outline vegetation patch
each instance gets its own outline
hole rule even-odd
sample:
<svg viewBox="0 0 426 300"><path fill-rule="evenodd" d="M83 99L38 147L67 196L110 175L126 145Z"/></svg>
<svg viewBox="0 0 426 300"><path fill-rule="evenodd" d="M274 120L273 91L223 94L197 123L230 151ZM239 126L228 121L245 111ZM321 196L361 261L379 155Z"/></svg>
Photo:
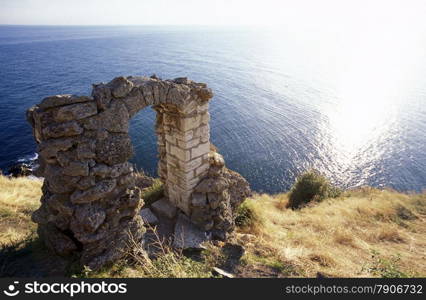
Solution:
<svg viewBox="0 0 426 300"><path fill-rule="evenodd" d="M152 185L148 187L143 189L142 192L141 197L143 198L145 205L149 205L160 199L165 196L164 195L164 188L163 184L160 179L154 179Z"/></svg>
<svg viewBox="0 0 426 300"><path fill-rule="evenodd" d="M291 189L289 195L288 207L295 209L300 208L306 205L311 202L319 202L327 198L335 198L341 195L341 190L331 184L328 179L315 170L311 170L304 173L297 178L295 183Z"/></svg>
<svg viewBox="0 0 426 300"><path fill-rule="evenodd" d="M242 228L249 229L253 229L255 225L256 226L257 226L261 225L262 221L261 215L259 214L257 209L255 208L258 203L252 198L248 198L237 208L235 221L236 225Z"/></svg>
<svg viewBox="0 0 426 300"><path fill-rule="evenodd" d="M400 264L401 258L400 254L392 255L385 257L375 250L372 250L371 261L365 268L367 269L367 272L376 276L384 278L400 278L415 277L416 273L408 274L400 270Z"/></svg>

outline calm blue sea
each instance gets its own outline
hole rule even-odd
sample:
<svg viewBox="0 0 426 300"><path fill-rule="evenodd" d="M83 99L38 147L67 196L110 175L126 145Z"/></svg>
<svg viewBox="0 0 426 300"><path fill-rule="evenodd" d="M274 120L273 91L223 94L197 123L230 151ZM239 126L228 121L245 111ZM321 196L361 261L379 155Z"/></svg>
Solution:
<svg viewBox="0 0 426 300"><path fill-rule="evenodd" d="M250 28L175 27L98 27L0 26L0 168L4 170L14 162L30 160L34 157L35 147L30 128L25 119L25 110L46 96L59 93L90 94L92 83L108 81L118 75L150 75L154 73L163 79L186 76L194 80L207 83L215 93L210 109L212 141L224 156L228 167L237 171L247 178L255 191L272 192L286 191L299 173L310 168L316 168L342 187L353 187L367 184L379 187L387 186L404 191L422 191L426 186L426 35L399 35L366 31L362 34L324 31L313 32ZM136 154L133 161L149 174L155 175L157 162L155 140L153 131L154 113L148 109L139 113L131 122L131 134Z"/></svg>

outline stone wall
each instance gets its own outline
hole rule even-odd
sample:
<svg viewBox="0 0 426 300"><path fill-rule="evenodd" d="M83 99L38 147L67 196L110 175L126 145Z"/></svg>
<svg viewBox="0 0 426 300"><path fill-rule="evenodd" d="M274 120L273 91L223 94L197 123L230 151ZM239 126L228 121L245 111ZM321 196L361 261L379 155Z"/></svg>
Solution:
<svg viewBox="0 0 426 300"><path fill-rule="evenodd" d="M57 95L45 98L41 103L28 110L27 117L33 128L34 136L38 144L40 167L38 173L45 178L41 206L33 215L33 220L39 224L39 233L49 248L60 255L69 255L78 252L81 256L81 263L96 269L121 257L132 240L138 242L145 231L139 212L143 204L139 189L135 184L135 174L132 166L128 161L134 153L128 132L129 119L146 106L152 106L157 113L155 128L157 135L159 159L158 174L165 185L165 195L168 201L189 217L193 223L204 230L208 230L223 238L233 229L233 208L249 194L248 184L241 176L226 169L220 155L210 151L210 143L208 102L213 95L210 89L204 84L191 81L185 78L162 80L154 77L118 77L106 84L93 85L92 96Z"/></svg>

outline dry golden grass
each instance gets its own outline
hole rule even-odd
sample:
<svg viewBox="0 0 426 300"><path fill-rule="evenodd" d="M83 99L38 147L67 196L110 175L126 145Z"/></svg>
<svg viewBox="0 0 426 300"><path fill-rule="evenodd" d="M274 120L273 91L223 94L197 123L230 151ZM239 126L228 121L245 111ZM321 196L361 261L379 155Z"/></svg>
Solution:
<svg viewBox="0 0 426 300"><path fill-rule="evenodd" d="M214 265L210 265L208 259L203 262L196 261L185 256L182 250L173 249L165 240L161 238L157 232L156 228L149 226L150 232L153 236L151 247L155 248L157 253L154 259L150 258L140 242L138 242L131 238L130 246L124 259L110 267L105 268L99 271L94 272L86 269L76 276L96 278L206 278L211 277L211 270Z"/></svg>
<svg viewBox="0 0 426 300"><path fill-rule="evenodd" d="M378 190L370 188L365 188L354 191L346 192L342 197L328 200L299 210L286 209L287 195L283 194L272 196L264 194L248 199L246 204L253 209L259 220L241 232L256 233L256 241L248 246L247 260L251 263L262 262L266 258L285 269L291 270L288 275L306 276L313 277L320 272L331 276L348 277L397 276L391 272L396 270L400 276L426 276L426 194L409 195L387 190Z"/></svg>
<svg viewBox="0 0 426 300"><path fill-rule="evenodd" d="M325 201L294 211L286 208L287 195L256 195L244 203L253 212L255 223L239 229L240 233L248 233L252 235L237 235L246 249L242 267L267 266L279 271L280 276L315 276L320 272L326 275L348 277L394 276L426 276L426 194L404 194L388 190L378 190L371 188L365 188L354 191L345 192L343 196ZM42 181L26 178L10 179L0 175L0 248L12 245L21 241L34 234L36 226L31 220L30 215L39 205ZM214 264L215 255L207 259L204 266L184 257L168 253L164 257L147 265L141 263L127 266L125 262L117 264L114 268L93 276L108 277L116 276L133 277L201 277L208 276L209 266Z"/></svg>
<svg viewBox="0 0 426 300"><path fill-rule="evenodd" d="M35 231L36 226L31 220L31 214L39 205L40 198L42 193L41 191L42 181L37 179L31 179L27 177L15 178L10 179L4 176L0 176L0 246L7 246L23 239Z"/></svg>

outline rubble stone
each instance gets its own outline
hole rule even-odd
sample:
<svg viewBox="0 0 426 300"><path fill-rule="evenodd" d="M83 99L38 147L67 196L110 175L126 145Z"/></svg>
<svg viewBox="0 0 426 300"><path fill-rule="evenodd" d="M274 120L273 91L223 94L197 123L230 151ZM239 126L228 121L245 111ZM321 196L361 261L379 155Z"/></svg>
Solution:
<svg viewBox="0 0 426 300"><path fill-rule="evenodd" d="M171 219L175 217L177 210L175 206L169 202L166 198L163 198L155 202L151 205L151 208L158 214L163 215Z"/></svg>

